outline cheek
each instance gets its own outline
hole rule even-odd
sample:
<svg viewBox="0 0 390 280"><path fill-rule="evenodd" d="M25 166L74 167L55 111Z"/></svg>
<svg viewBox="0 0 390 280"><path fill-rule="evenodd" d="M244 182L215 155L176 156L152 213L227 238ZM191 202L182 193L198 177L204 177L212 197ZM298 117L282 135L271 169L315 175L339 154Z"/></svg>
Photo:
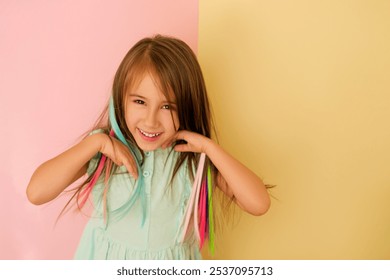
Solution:
<svg viewBox="0 0 390 280"><path fill-rule="evenodd" d="M131 130L131 128L135 125L136 121L136 116L133 112L133 114L129 113L127 113L125 117L125 119L127 127Z"/></svg>
<svg viewBox="0 0 390 280"><path fill-rule="evenodd" d="M166 129L168 129L175 132L179 130L180 124L179 119L177 113L173 112L166 112L168 113L164 115L164 120L160 120L165 124Z"/></svg>
<svg viewBox="0 0 390 280"><path fill-rule="evenodd" d="M131 103L129 104L128 104L126 108L125 119L127 126L130 128L136 124L139 120L141 118L140 116L140 112L138 111L136 106L132 106L133 104Z"/></svg>

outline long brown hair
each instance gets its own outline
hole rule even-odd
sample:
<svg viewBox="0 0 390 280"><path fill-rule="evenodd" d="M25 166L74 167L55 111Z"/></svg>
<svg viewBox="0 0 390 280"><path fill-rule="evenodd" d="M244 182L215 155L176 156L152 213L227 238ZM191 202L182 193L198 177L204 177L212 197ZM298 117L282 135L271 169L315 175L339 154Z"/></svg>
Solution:
<svg viewBox="0 0 390 280"><path fill-rule="evenodd" d="M134 138L129 131L125 121L125 94L127 89L136 87L146 71L150 72L156 80L162 91L168 100L170 99L169 93L173 92L175 96L177 107L177 112L180 125L179 130L188 130L198 133L207 137L211 137L211 118L210 107L206 89L201 69L196 57L194 53L188 45L179 39L165 36L158 35L151 38L145 38L135 44L125 56L116 73L113 85L113 96L114 104L120 104L116 114L117 122L125 137L135 144ZM174 169L174 175L186 158L190 168L196 160L195 153L181 153L178 161Z"/></svg>
<svg viewBox="0 0 390 280"><path fill-rule="evenodd" d="M178 130L185 130L192 131L210 138L213 128L209 101L202 71L195 54L187 44L179 39L167 36L158 35L142 39L133 46L124 57L117 70L113 81L112 96L115 107L115 117L120 129L127 141L139 150L142 159L144 153L138 147L126 124L125 117L125 102L127 90L137 86L148 71L153 76L166 98L170 100L170 93L174 94L180 126ZM182 165L186 162L192 181L194 177L193 170L199 160L199 155L191 152L182 152L179 156L174 168L173 178ZM101 128L108 132L112 128L108 118L108 104L91 131ZM81 190L90 182L97 168L89 176L80 186L72 191L76 191L63 209L62 213L74 198L78 201ZM214 182L216 182L216 169L209 159L207 163L213 171ZM112 165L110 173L116 172L117 166L106 163L105 169Z"/></svg>

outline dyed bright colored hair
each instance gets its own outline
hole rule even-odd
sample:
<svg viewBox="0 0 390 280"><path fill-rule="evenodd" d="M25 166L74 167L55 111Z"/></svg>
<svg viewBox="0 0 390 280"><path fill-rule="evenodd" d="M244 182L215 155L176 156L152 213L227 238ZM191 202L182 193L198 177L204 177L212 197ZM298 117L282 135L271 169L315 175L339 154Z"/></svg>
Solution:
<svg viewBox="0 0 390 280"><path fill-rule="evenodd" d="M168 101L174 93L180 125L178 129L192 131L210 138L213 126L211 116L210 106L204 80L200 66L194 53L187 44L176 38L158 35L153 37L142 39L133 46L125 56L115 74L110 101L99 119L91 131L101 128L113 137L117 138L129 147L137 161L139 171L143 162L143 151L139 149L126 124L125 117L126 92L130 89L137 87L146 73L151 74ZM217 176L217 171L214 165L208 159L204 158L204 163L200 163L201 155L189 152L180 153L174 168L173 178L183 164L187 164L190 171L190 179L195 181L199 187L204 186L197 192L195 204L200 206L199 211L194 209L187 209L187 214L189 210L200 219L198 223L201 232L197 231L201 246L208 234L210 247L213 252L213 213L210 209L212 189ZM102 155L96 168L75 192L71 199L75 198L80 208L84 205L94 185L100 176L104 173L105 180L104 201L107 194L110 176L116 171L117 166L109 159ZM135 200L143 198L142 177L139 177L135 191L129 202L118 210L121 216L129 211ZM198 170L200 175L196 176L192 172L198 164L204 166ZM114 216L108 209L107 213ZM187 228L184 224L183 233Z"/></svg>

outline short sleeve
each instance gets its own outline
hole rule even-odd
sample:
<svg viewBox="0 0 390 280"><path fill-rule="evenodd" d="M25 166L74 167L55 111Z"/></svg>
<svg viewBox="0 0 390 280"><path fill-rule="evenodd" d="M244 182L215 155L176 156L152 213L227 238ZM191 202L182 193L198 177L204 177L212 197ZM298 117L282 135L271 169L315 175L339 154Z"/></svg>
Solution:
<svg viewBox="0 0 390 280"><path fill-rule="evenodd" d="M89 176L93 173L96 168L101 157L101 153L97 153L88 163L87 172L88 176ZM102 129L97 129L88 134L91 135L99 133L104 133L106 132Z"/></svg>

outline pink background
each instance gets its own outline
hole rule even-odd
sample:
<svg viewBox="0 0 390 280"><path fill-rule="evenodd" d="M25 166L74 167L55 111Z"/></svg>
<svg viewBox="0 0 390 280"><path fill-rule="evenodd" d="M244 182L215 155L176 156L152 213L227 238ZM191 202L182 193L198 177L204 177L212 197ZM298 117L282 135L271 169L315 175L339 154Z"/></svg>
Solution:
<svg viewBox="0 0 390 280"><path fill-rule="evenodd" d="M72 212L67 213L56 225L55 221L67 198L63 196L43 206L34 206L27 201L25 189L33 172L39 164L61 152L77 142L79 136L92 126L108 99L113 75L121 60L130 47L142 37L158 33L173 35L182 38L196 51L198 26L198 0L98 1L93 0L75 1L7 1L1 0L0 5L0 126L2 130L0 150L1 161L0 172L0 259L68 259L72 258L86 220L82 215Z"/></svg>

